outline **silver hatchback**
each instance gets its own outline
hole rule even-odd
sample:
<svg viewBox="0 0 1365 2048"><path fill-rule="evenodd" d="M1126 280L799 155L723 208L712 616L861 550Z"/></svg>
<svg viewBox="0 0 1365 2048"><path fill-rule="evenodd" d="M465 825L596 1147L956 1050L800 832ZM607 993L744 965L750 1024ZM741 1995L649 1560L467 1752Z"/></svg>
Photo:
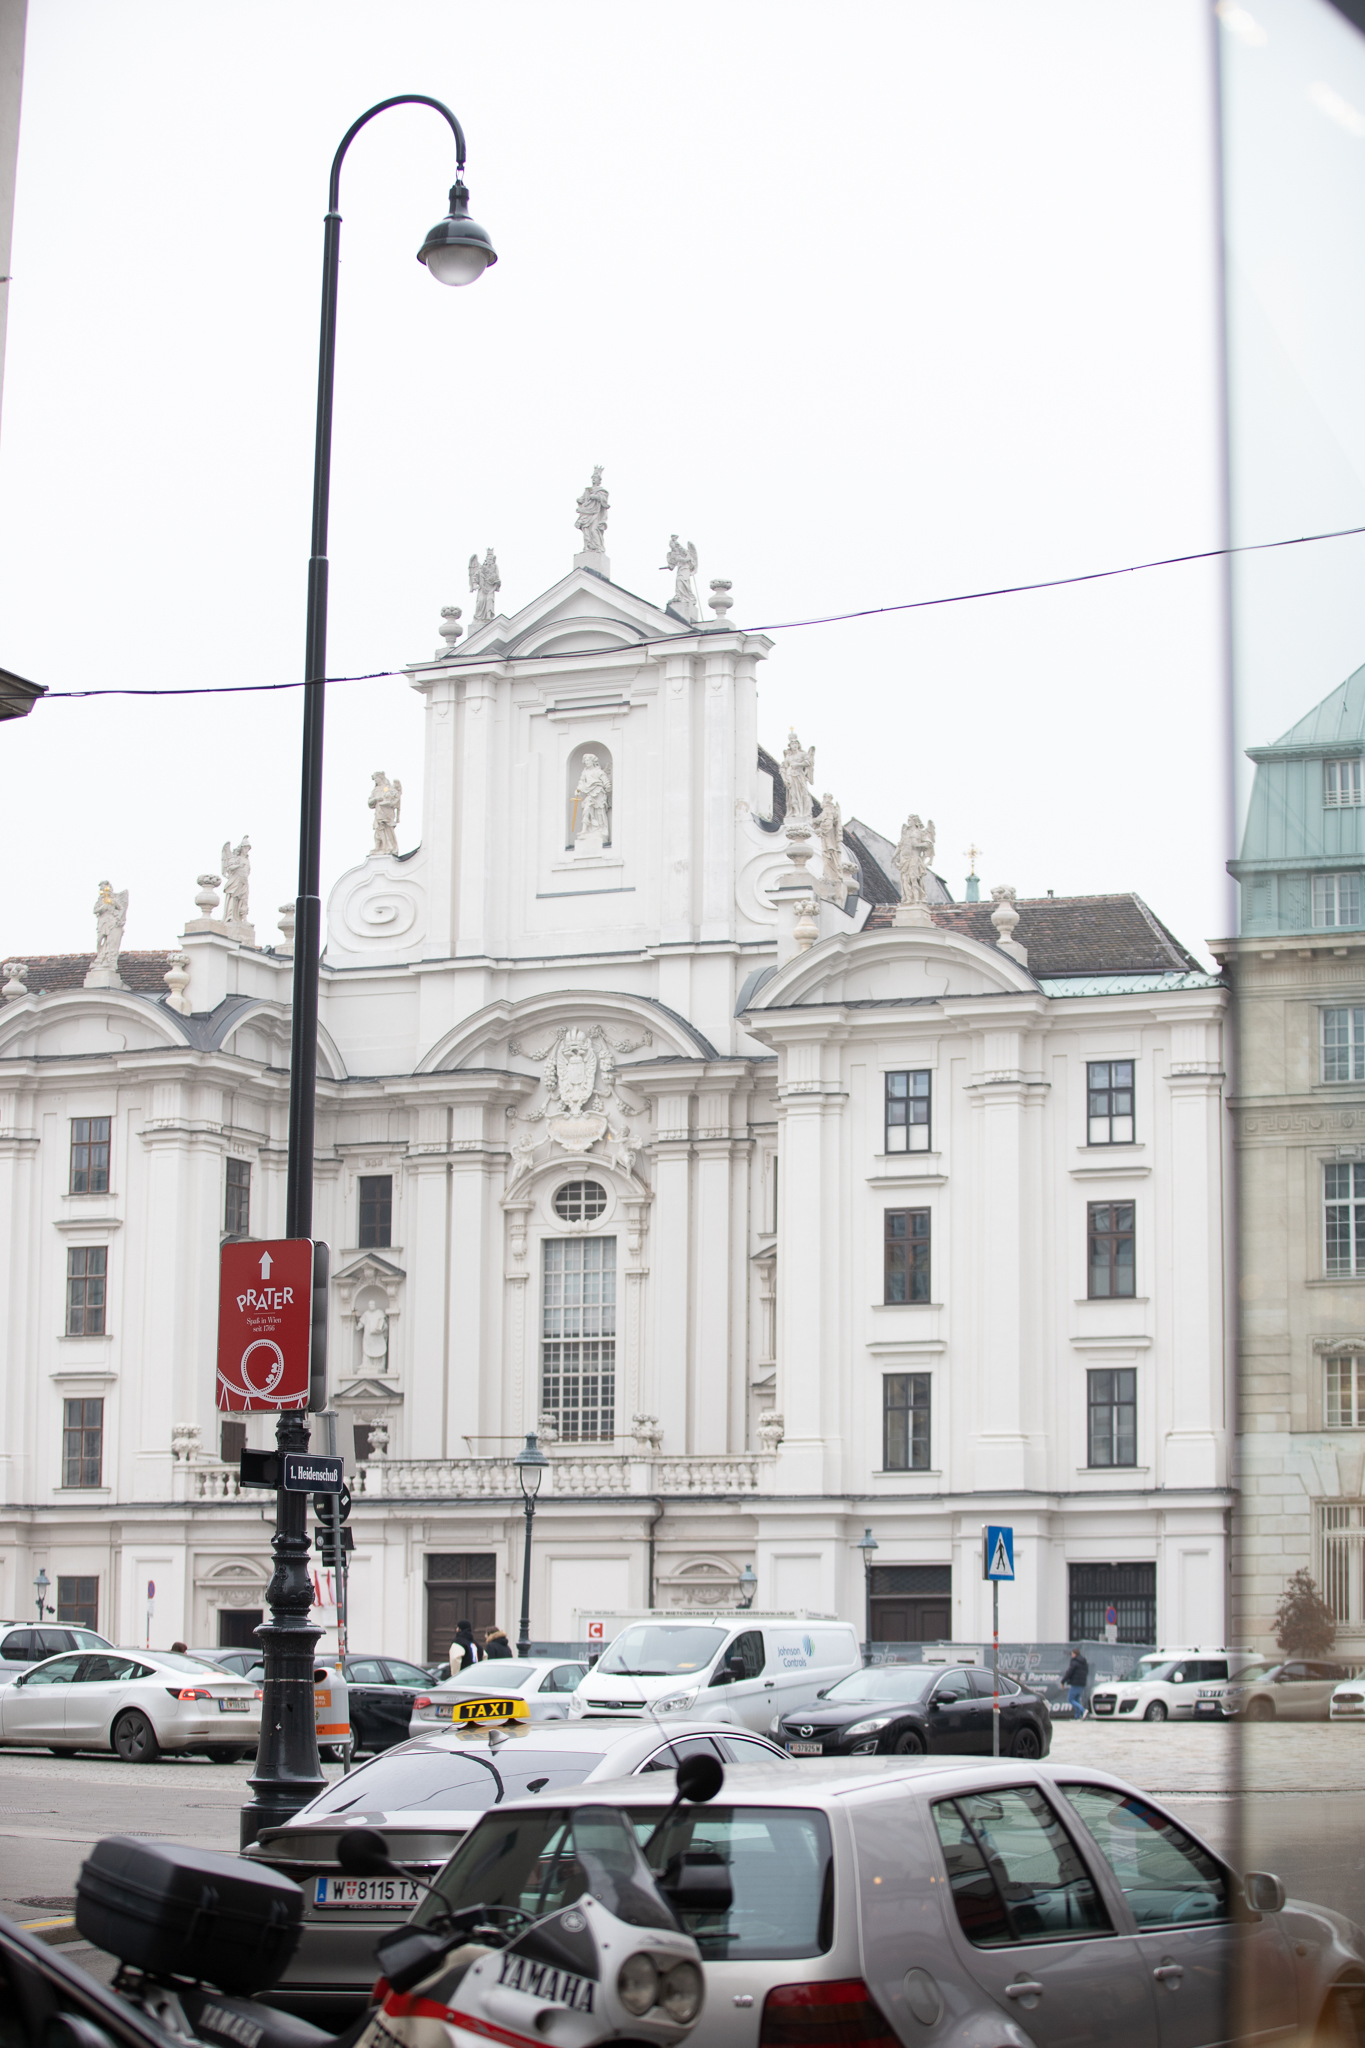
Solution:
<svg viewBox="0 0 1365 2048"><path fill-rule="evenodd" d="M1334 2037L1353 2039L1365 1963L1361 1931L1331 1910L1286 1903L1278 1880L1264 1873L1243 1879L1151 1800L1110 1774L1054 1764L855 1761L793 1770L776 1765L737 1768L710 1805L672 1805L672 1776L591 1785L590 1800L626 1810L652 1865L665 1875L685 1857L725 1860L733 1896L727 1911L680 1914L706 1961L706 2048L812 2048L819 2043L855 2042L876 2048L927 2042L966 2048L1072 2048L1102 2041L1112 2048L1209 2048L1230 2038L1258 2044L1309 2038L1326 2015ZM552 1796L501 1807L474 1827L413 1917L421 1925L444 1909L493 1903L536 1914L571 1901L586 1883L573 1840L575 1802Z"/></svg>

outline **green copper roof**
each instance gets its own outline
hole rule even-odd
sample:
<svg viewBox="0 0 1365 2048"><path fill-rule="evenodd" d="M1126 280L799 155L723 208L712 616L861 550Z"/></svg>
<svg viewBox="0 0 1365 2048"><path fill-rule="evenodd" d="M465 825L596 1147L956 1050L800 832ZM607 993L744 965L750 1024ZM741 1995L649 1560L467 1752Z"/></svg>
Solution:
<svg viewBox="0 0 1365 2048"><path fill-rule="evenodd" d="M1271 745L1246 749L1257 765L1240 857L1227 865L1240 884L1242 933L1252 935L1342 927L1361 929L1365 907L1365 806L1359 772L1337 764L1358 763L1365 748L1365 669L1358 669Z"/></svg>
<svg viewBox="0 0 1365 2048"><path fill-rule="evenodd" d="M1365 745L1365 667L1358 669L1293 726L1269 749L1248 749L1249 756L1259 761L1282 749L1308 746L1319 749L1351 751Z"/></svg>

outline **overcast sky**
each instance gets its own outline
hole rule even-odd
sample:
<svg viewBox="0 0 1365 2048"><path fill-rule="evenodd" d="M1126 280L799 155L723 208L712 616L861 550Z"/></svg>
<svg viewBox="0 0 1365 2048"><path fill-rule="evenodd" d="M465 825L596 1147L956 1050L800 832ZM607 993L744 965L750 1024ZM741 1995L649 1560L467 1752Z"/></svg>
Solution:
<svg viewBox="0 0 1365 2048"><path fill-rule="evenodd" d="M1095 569L1217 545L1222 537L1211 57L1203 0L920 0L663 5L279 0L30 0L0 464L0 662L55 689L291 680L302 664L322 212L335 142L358 112L399 90L448 99L468 133L471 204L502 259L474 289L442 291L413 259L454 175L449 132L421 108L383 115L352 149L345 172L329 664L333 674L392 667L435 650L441 605L465 603L468 554L496 546L509 613L569 568L575 498L599 462L613 501L608 545L616 581L662 601L668 533L696 541L702 578L731 577L738 623L756 625ZM974 841L983 878L1033 894L1137 889L1192 947L1229 929L1227 765L1219 571L1202 567L784 634L761 674L760 734L778 750L790 724L817 750L816 785L892 837L910 809L938 821L938 866L958 895ZM132 892L126 946L171 946L226 836L252 835L254 920L262 943L294 889L300 696L49 703L4 731L8 857L0 944L7 953L89 948L98 879ZM402 846L420 837L420 707L396 679L330 691L324 851L326 885L367 850L369 773L380 766L406 784Z"/></svg>

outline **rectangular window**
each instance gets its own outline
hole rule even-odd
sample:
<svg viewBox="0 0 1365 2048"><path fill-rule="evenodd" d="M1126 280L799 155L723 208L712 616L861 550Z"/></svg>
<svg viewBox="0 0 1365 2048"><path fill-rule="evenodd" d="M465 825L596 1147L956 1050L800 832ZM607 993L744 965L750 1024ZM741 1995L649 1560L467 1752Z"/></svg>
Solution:
<svg viewBox="0 0 1365 2048"><path fill-rule="evenodd" d="M72 1118L70 1193L107 1192L109 1187L110 1146L111 1118Z"/></svg>
<svg viewBox="0 0 1365 2048"><path fill-rule="evenodd" d="M1360 875L1353 873L1315 874L1312 878L1312 923L1315 928L1356 927L1360 924Z"/></svg>
<svg viewBox="0 0 1365 2048"><path fill-rule="evenodd" d="M1350 1428L1365 1427L1365 1356L1353 1354L1326 1358L1325 1363L1325 1406L1326 1428Z"/></svg>
<svg viewBox="0 0 1365 2048"><path fill-rule="evenodd" d="M59 1575L57 1582L57 1620L61 1623L98 1630L98 1576L69 1576Z"/></svg>
<svg viewBox="0 0 1365 2048"><path fill-rule="evenodd" d="M884 1424L883 1469L905 1471L930 1469L930 1375L926 1373L884 1375L883 1380L883 1418Z"/></svg>
<svg viewBox="0 0 1365 2048"><path fill-rule="evenodd" d="M228 1465L240 1465L242 1453L246 1447L247 1424L239 1421L225 1420L220 1423L220 1461Z"/></svg>
<svg viewBox="0 0 1365 2048"><path fill-rule="evenodd" d="M563 1441L609 1440L615 1435L615 1237L583 1237L544 1241L542 1313L542 1411L553 1417Z"/></svg>
<svg viewBox="0 0 1365 2048"><path fill-rule="evenodd" d="M66 1334L75 1336L105 1334L106 1320L107 1247L69 1247L67 1258Z"/></svg>
<svg viewBox="0 0 1365 2048"><path fill-rule="evenodd" d="M64 1404L63 1455L63 1486L67 1488L99 1488L102 1482L103 1399L66 1399Z"/></svg>
<svg viewBox="0 0 1365 2048"><path fill-rule="evenodd" d="M1118 1616L1117 1640L1121 1643L1155 1646L1158 1641L1156 1622L1156 1567L1154 1562L1069 1564L1069 1643L1105 1641L1106 1613L1113 1606Z"/></svg>
<svg viewBox="0 0 1365 2048"><path fill-rule="evenodd" d="M1088 1466L1106 1468L1136 1465L1136 1370L1132 1368L1092 1370L1088 1371Z"/></svg>
<svg viewBox="0 0 1365 2048"><path fill-rule="evenodd" d="M1322 1078L1324 1082L1365 1081L1365 1007L1322 1009Z"/></svg>
<svg viewBox="0 0 1365 2048"><path fill-rule="evenodd" d="M927 1208L886 1210L884 1217L884 1301L889 1304L926 1303L930 1302L930 1212Z"/></svg>
<svg viewBox="0 0 1365 2048"><path fill-rule="evenodd" d="M362 1177L359 1181L359 1221L358 1244L359 1248L388 1247L392 1242L392 1175Z"/></svg>
<svg viewBox="0 0 1365 2048"><path fill-rule="evenodd" d="M1325 1271L1328 1276L1345 1277L1365 1275L1365 1164L1327 1164L1324 1168Z"/></svg>
<svg viewBox="0 0 1365 2048"><path fill-rule="evenodd" d="M1088 1208L1088 1293L1090 1298L1134 1297L1135 1293L1135 1265L1134 1256L1135 1206L1131 1203L1089 1203Z"/></svg>
<svg viewBox="0 0 1365 2048"><path fill-rule="evenodd" d="M1324 763L1324 804L1329 807L1360 806L1365 799L1362 786L1362 759L1357 757L1353 759L1328 761Z"/></svg>
<svg viewBox="0 0 1365 2048"><path fill-rule="evenodd" d="M226 1180L224 1222L224 1235L233 1238L243 1238L249 1236L250 1218L250 1189L251 1169L249 1161L230 1158L226 1162Z"/></svg>
<svg viewBox="0 0 1365 2048"><path fill-rule="evenodd" d="M1134 1064L1131 1060L1087 1062L1088 1100L1087 1141L1089 1145L1130 1144L1134 1142Z"/></svg>
<svg viewBox="0 0 1365 2048"><path fill-rule="evenodd" d="M885 1119L884 1148L886 1153L928 1152L931 1148L931 1073L927 1070L886 1073L885 1078Z"/></svg>

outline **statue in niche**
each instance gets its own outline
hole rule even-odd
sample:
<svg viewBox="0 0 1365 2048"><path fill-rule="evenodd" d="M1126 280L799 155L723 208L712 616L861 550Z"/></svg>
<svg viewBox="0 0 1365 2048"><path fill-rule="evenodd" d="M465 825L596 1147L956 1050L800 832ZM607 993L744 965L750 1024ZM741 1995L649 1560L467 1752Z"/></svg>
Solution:
<svg viewBox="0 0 1365 2048"><path fill-rule="evenodd" d="M490 546L481 565L476 554L471 555L469 563L469 587L477 598L472 624L474 629L491 622L495 616L495 599L501 585L495 552Z"/></svg>
<svg viewBox="0 0 1365 2048"><path fill-rule="evenodd" d="M374 814L374 853L397 855L396 826L401 815L402 781L391 782L384 771L375 771L372 775L372 792L367 801Z"/></svg>
<svg viewBox="0 0 1365 2048"><path fill-rule="evenodd" d="M575 524L583 536L582 553L605 553L605 533L608 521L609 502L608 493L601 485L602 467L598 466L593 469L592 483L577 499Z"/></svg>
<svg viewBox="0 0 1365 2048"><path fill-rule="evenodd" d="M109 881L100 881L94 912L97 929L96 951L90 972L113 978L112 985L119 986L118 967L122 935L126 924L129 896L129 891L113 892Z"/></svg>
<svg viewBox="0 0 1365 2048"><path fill-rule="evenodd" d="M386 1372L388 1364L389 1319L385 1310L378 1306L370 1306L356 1317L362 1340L362 1369L371 1372Z"/></svg>
<svg viewBox="0 0 1365 2048"><path fill-rule="evenodd" d="M612 786L610 777L595 753L584 753L581 774L575 790L574 837L576 844L595 839L599 846L606 838L609 828L609 806Z"/></svg>
<svg viewBox="0 0 1365 2048"><path fill-rule="evenodd" d="M223 912L224 922L230 925L245 926L249 921L250 840L246 835L234 850L229 842L224 842L221 859L224 900Z"/></svg>
<svg viewBox="0 0 1365 2048"><path fill-rule="evenodd" d="M927 902L927 882L935 846L935 827L931 819L926 827L918 815L912 814L903 826L895 857L901 888L901 904L906 905L921 905Z"/></svg>
<svg viewBox="0 0 1365 2048"><path fill-rule="evenodd" d="M700 608L694 579L699 566L699 559L694 543L682 544L676 532L670 536L670 545L664 569L675 573L675 590L668 607L684 618L695 621L700 618Z"/></svg>
<svg viewBox="0 0 1365 2048"><path fill-rule="evenodd" d="M796 734L792 728L782 759L781 770L786 799L786 824L809 822L812 816L811 782L813 778L815 747L803 750Z"/></svg>

